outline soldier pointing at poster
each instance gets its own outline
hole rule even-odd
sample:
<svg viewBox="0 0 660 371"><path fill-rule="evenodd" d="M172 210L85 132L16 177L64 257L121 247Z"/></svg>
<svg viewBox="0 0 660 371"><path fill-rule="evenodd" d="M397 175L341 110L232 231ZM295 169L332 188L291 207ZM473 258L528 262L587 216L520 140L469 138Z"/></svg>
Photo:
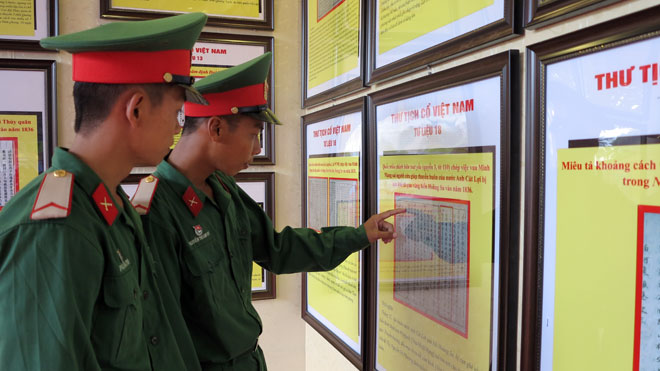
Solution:
<svg viewBox="0 0 660 371"><path fill-rule="evenodd" d="M311 229L285 227L280 233L275 231L271 221L260 206L238 187L233 176L248 166L253 156L259 152L259 135L265 123L279 125L279 121L267 107L265 82L271 62L271 54L267 53L241 65L219 72L199 81L195 86L210 102L209 106L186 104L186 121L180 141L169 156L158 167L155 173L142 181L133 200L134 206L144 214L143 220L148 238L164 267L173 292L178 295L203 368L217 370L264 370L265 361L257 340L262 330L261 320L251 302L251 270L253 261L276 274L333 269L351 254L380 239L389 241L397 236L386 219L405 210L392 210L373 216L358 228L348 227L323 228L320 233Z"/></svg>

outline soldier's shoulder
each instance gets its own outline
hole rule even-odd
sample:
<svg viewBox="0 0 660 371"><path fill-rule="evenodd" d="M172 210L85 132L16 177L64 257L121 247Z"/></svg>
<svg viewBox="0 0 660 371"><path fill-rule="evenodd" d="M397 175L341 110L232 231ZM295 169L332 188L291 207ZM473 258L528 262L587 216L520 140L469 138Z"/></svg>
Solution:
<svg viewBox="0 0 660 371"><path fill-rule="evenodd" d="M131 203L134 209L141 215L147 215L150 213L153 202L156 195L156 191L161 180L156 175L149 175L141 179L135 192L131 199Z"/></svg>
<svg viewBox="0 0 660 371"><path fill-rule="evenodd" d="M30 215L30 220L58 219L65 218L69 216L71 212L71 205L73 196L74 178L74 174L62 169L57 169L45 174L42 178Z"/></svg>
<svg viewBox="0 0 660 371"><path fill-rule="evenodd" d="M68 217L71 211L71 203L74 185L73 176L74 175L64 170L56 169L55 170L43 173L38 176L30 182L11 198L7 204L0 211L0 224L3 230L10 228L14 226L31 221L49 219L62 219Z"/></svg>

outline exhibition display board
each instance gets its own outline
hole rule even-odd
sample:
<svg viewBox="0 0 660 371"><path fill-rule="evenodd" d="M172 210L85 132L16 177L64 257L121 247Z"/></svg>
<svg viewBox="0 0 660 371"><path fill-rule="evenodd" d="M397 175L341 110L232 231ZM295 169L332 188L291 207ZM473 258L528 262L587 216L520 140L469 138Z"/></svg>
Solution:
<svg viewBox="0 0 660 371"><path fill-rule="evenodd" d="M654 8L529 47L529 101L527 182L524 293L523 368L543 370L591 369L604 370L658 370L660 342L658 297L660 284L658 262L660 207L660 114L658 76L660 57L660 8Z"/></svg>
<svg viewBox="0 0 660 371"><path fill-rule="evenodd" d="M364 145L365 99L363 98L303 117L302 131L303 139L303 220L306 227L319 230L327 226L348 226L357 227L362 223L364 202L363 193L365 187L364 170ZM363 252L355 252L331 272L303 273L303 318L327 339L352 362L358 367L362 367L363 317Z"/></svg>
<svg viewBox="0 0 660 371"><path fill-rule="evenodd" d="M54 0L7 0L5 1L0 1L0 49L30 50L45 51L39 44L39 40L45 37L54 36L57 34L58 18L58 2Z"/></svg>
<svg viewBox="0 0 660 371"><path fill-rule="evenodd" d="M368 70L370 83L394 76L435 63L471 49L485 46L498 40L502 40L521 32L515 20L516 8L523 4L512 0L477 0L465 1L455 0L442 2L422 0L370 0L370 7L368 36L370 44Z"/></svg>
<svg viewBox="0 0 660 371"><path fill-rule="evenodd" d="M162 17L183 13L194 12L202 12L208 15L207 25L212 26L273 30L273 0L215 0L211 1L203 0L100 0L101 16L105 18L124 19L146 19Z"/></svg>
<svg viewBox="0 0 660 371"><path fill-rule="evenodd" d="M273 172L243 172L237 174L235 178L238 185L244 191L256 202L261 206L274 224L274 197L275 193L274 188L274 178L275 176ZM267 299L274 299L276 295L276 284L275 275L253 262L252 265L252 300Z"/></svg>
<svg viewBox="0 0 660 371"><path fill-rule="evenodd" d="M10 85L13 89L0 89L0 211L14 194L49 167L56 140L55 85L55 61L45 60L0 59L0 79L5 87Z"/></svg>
<svg viewBox="0 0 660 371"><path fill-rule="evenodd" d="M371 157L375 213L401 207L408 211L392 219L398 238L390 243L379 241L372 276L375 285L372 317L375 336L373 362L375 370L436 370L440 369L469 370L511 369L515 349L506 349L507 338L516 335L515 303L510 300L517 292L517 237L509 232L517 230L516 210L517 178L511 175L512 144L518 140L510 107L518 102L512 96L512 74L516 73L517 52L510 51L375 93L372 97L374 121L369 142L375 144L375 154Z"/></svg>
<svg viewBox="0 0 660 371"><path fill-rule="evenodd" d="M303 0L303 7L303 106L312 105L355 90L363 86L362 76L363 14L363 0Z"/></svg>

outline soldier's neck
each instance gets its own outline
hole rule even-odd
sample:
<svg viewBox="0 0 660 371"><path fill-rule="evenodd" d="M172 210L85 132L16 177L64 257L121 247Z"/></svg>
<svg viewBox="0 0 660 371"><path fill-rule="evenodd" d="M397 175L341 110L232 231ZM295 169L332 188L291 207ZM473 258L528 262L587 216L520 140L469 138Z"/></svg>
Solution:
<svg viewBox="0 0 660 371"><path fill-rule="evenodd" d="M75 155L95 172L108 188L117 202L122 205L121 199L118 195L116 190L122 180L129 175L133 166L129 159L125 159L125 151L103 141L95 140L93 136L84 137L77 134L73 144L68 151Z"/></svg>
<svg viewBox="0 0 660 371"><path fill-rule="evenodd" d="M206 179L213 174L214 167L207 163L204 146L196 145L193 141L185 140L188 138L182 138L170 154L167 160L170 164L187 178L194 186L203 191L210 197L213 196L208 194L210 188L206 182Z"/></svg>

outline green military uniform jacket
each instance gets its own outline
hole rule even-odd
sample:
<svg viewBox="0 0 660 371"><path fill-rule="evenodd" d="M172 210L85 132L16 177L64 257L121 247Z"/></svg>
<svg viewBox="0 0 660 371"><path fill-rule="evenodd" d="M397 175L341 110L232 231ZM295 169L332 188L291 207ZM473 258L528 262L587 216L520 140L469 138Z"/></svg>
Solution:
<svg viewBox="0 0 660 371"><path fill-rule="evenodd" d="M49 179L73 175L69 188L69 216L34 220L35 199L49 196L43 173L12 198L0 213L0 350L0 366L6 370L175 370L200 369L190 340L190 348L185 349L187 333L182 317L167 320L162 301L173 303L169 287L161 294L156 282L165 274L158 273L153 256L146 242L139 217L124 194L119 190L124 207L120 209L96 173L75 156L62 149L56 149Z"/></svg>
<svg viewBox="0 0 660 371"><path fill-rule="evenodd" d="M203 369L226 370L266 369L262 356L258 351L242 363L241 359L252 352L262 329L261 320L251 302L251 279L252 261L275 273L328 270L333 269L352 253L369 245L364 228L340 227L324 228L322 234L310 229L285 228L280 232L275 232L271 221L259 205L238 187L233 177L216 172L206 180L213 190L213 198L208 197L168 163L164 160L153 174L158 180L153 198L143 221L148 239L165 270L174 293L180 293L182 310L195 344Z"/></svg>

